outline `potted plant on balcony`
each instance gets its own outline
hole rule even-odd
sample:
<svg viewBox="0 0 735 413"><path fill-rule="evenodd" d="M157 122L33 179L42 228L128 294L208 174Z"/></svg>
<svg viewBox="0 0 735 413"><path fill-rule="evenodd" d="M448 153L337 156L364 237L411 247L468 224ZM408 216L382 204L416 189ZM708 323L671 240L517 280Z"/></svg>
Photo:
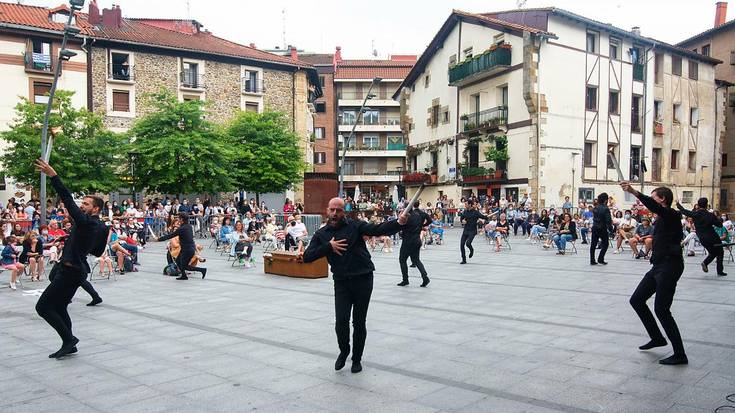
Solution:
<svg viewBox="0 0 735 413"><path fill-rule="evenodd" d="M413 172L404 175L402 181L406 184L420 184L426 182L430 179L428 174L420 172Z"/></svg>
<svg viewBox="0 0 735 413"><path fill-rule="evenodd" d="M484 153L487 161L495 162L498 168L495 171L495 177L498 179L502 178L504 169L499 166L504 166L509 157L507 146L507 136L490 136L495 142L495 146L492 146L486 149Z"/></svg>

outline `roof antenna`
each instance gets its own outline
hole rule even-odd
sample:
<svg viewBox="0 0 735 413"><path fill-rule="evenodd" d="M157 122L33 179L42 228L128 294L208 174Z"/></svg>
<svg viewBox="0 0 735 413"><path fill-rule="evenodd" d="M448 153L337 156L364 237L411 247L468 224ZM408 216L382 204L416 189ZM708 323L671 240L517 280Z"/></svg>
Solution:
<svg viewBox="0 0 735 413"><path fill-rule="evenodd" d="M191 20L191 15L190 0L188 0L186 1L187 13L187 20Z"/></svg>
<svg viewBox="0 0 735 413"><path fill-rule="evenodd" d="M516 3L518 9L525 7L527 0L517 0Z"/></svg>
<svg viewBox="0 0 735 413"><path fill-rule="evenodd" d="M285 50L287 46L286 43L286 10L285 6L282 10L282 41L283 47Z"/></svg>
<svg viewBox="0 0 735 413"><path fill-rule="evenodd" d="M378 56L378 52L376 48L375 47L375 39L371 40L371 44L372 52L373 56L376 57Z"/></svg>

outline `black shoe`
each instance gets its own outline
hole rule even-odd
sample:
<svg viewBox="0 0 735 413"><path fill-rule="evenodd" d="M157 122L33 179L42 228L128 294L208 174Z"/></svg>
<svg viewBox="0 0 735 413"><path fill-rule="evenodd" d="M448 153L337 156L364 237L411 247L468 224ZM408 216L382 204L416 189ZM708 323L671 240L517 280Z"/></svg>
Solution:
<svg viewBox="0 0 735 413"><path fill-rule="evenodd" d="M397 286L401 286L401 287L409 285L409 282L407 280L403 280L403 281L397 284Z"/></svg>
<svg viewBox="0 0 735 413"><path fill-rule="evenodd" d="M430 279L428 278L424 278L422 284L421 283L420 287L427 287L430 282Z"/></svg>
<svg viewBox="0 0 735 413"><path fill-rule="evenodd" d="M466 260L463 260L459 263L462 264L466 264L467 263Z"/></svg>
<svg viewBox="0 0 735 413"><path fill-rule="evenodd" d="M67 343L63 343L61 348L56 352L54 358L58 359L67 355L72 354L73 350L76 350L76 346L79 342L79 338L73 337L73 339Z"/></svg>
<svg viewBox="0 0 735 413"><path fill-rule="evenodd" d="M591 261L590 264L591 265L597 265L599 264L595 261Z"/></svg>
<svg viewBox="0 0 735 413"><path fill-rule="evenodd" d="M469 251L469 258L472 258L474 254L474 250L473 249Z"/></svg>
<svg viewBox="0 0 735 413"><path fill-rule="evenodd" d="M727 276L727 273L722 272L718 272L717 275L720 276Z"/></svg>
<svg viewBox="0 0 735 413"><path fill-rule="evenodd" d="M639 350L648 350L653 348L666 346L668 344L666 340L665 339L662 339L658 340L652 340L645 344L641 346L639 346Z"/></svg>
<svg viewBox="0 0 735 413"><path fill-rule="evenodd" d="M77 353L77 351L78 351L76 346L75 346L69 351L68 355L69 354ZM58 353L58 351L54 353L53 353L48 356L50 358L56 358Z"/></svg>
<svg viewBox="0 0 735 413"><path fill-rule="evenodd" d="M354 361L352 362L351 371L353 373L358 373L362 371L362 366L360 361Z"/></svg>
<svg viewBox="0 0 735 413"><path fill-rule="evenodd" d="M175 279L177 280L188 280L188 276L185 274L181 274L180 276Z"/></svg>
<svg viewBox="0 0 735 413"><path fill-rule="evenodd" d="M708 273L708 267L706 263L702 262L701 265L701 269L702 267L703 272Z"/></svg>
<svg viewBox="0 0 735 413"><path fill-rule="evenodd" d="M673 355L669 357L664 359L659 360L659 364L666 365L684 365L688 364L688 359L686 355Z"/></svg>
<svg viewBox="0 0 735 413"><path fill-rule="evenodd" d="M582 241L581 244L589 244L585 241Z"/></svg>
<svg viewBox="0 0 735 413"><path fill-rule="evenodd" d="M609 264L605 261L598 261L598 264L605 265Z"/></svg>
<svg viewBox="0 0 735 413"><path fill-rule="evenodd" d="M203 269L202 270L202 279L204 279L206 275L207 271L207 269L205 268Z"/></svg>
<svg viewBox="0 0 735 413"><path fill-rule="evenodd" d="M416 265L415 264L411 264L410 267L411 268L416 268Z"/></svg>
<svg viewBox="0 0 735 413"><path fill-rule="evenodd" d="M102 297L95 297L91 302L86 305L89 306L95 306L103 302L104 301L100 298Z"/></svg>
<svg viewBox="0 0 735 413"><path fill-rule="evenodd" d="M335 363L335 370L338 371L342 369L345 366L347 358L349 354L349 352L343 352L345 353L340 353Z"/></svg>

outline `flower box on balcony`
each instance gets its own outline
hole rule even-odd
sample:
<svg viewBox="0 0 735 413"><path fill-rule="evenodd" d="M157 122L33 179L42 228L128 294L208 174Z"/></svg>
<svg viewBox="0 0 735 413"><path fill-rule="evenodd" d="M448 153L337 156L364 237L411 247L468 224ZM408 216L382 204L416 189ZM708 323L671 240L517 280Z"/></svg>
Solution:
<svg viewBox="0 0 735 413"><path fill-rule="evenodd" d="M409 173L404 175L402 179L405 184L420 184L432 180L429 174L421 172L415 172Z"/></svg>

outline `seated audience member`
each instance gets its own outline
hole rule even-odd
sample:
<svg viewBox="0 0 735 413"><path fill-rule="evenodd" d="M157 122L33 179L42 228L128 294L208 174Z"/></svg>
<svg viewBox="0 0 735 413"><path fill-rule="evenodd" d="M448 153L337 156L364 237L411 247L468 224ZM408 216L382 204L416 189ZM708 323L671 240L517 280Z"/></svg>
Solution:
<svg viewBox="0 0 735 413"><path fill-rule="evenodd" d="M49 257L49 263L54 263L58 261L59 257L59 250L61 243L51 236L49 232L49 228L45 225L40 225L40 237L43 244L43 255Z"/></svg>
<svg viewBox="0 0 735 413"><path fill-rule="evenodd" d="M539 218L538 223L531 228L531 234L529 238L533 244L540 240L540 235L547 233L551 222L547 209L543 209Z"/></svg>
<svg viewBox="0 0 735 413"><path fill-rule="evenodd" d="M557 216L553 219L550 219L551 223L548 232L548 237L546 241L543 245L543 248L547 249L550 248L553 243L554 236L558 234L561 228L563 221L562 216Z"/></svg>
<svg viewBox="0 0 735 413"><path fill-rule="evenodd" d="M293 247L299 252L303 252L305 237L309 234L304 224L297 220L292 217L289 217L289 221L286 228L287 232L286 243L286 249L289 250Z"/></svg>
<svg viewBox="0 0 735 413"><path fill-rule="evenodd" d="M687 252L687 256L695 256L695 248L696 244L699 240L696 233L692 217L687 217L683 224L684 237L681 244Z"/></svg>
<svg viewBox="0 0 735 413"><path fill-rule="evenodd" d="M430 225L430 230L432 235L436 237L436 244L441 245L444 235L444 231L443 224L438 215L435 213L432 222Z"/></svg>
<svg viewBox="0 0 735 413"><path fill-rule="evenodd" d="M626 210L622 218L619 218L617 230L616 235L616 249L613 254L617 254L622 252L622 245L625 240L629 240L635 236L635 229L638 223L632 218L630 210Z"/></svg>
<svg viewBox="0 0 735 413"><path fill-rule="evenodd" d="M5 238L5 245L1 254L0 265L6 270L11 271L10 288L16 291L16 282L18 277L22 274L25 266L17 261L18 254L16 250L17 238L12 235Z"/></svg>
<svg viewBox="0 0 735 413"><path fill-rule="evenodd" d="M226 217L222 220L222 224L218 236L219 242L229 246L229 235L234 231L234 227L232 225L232 220L230 217Z"/></svg>
<svg viewBox="0 0 735 413"><path fill-rule="evenodd" d="M230 243L231 247L230 252L231 257L239 259L240 263L245 265L246 268L250 268L252 264L253 260L252 256L253 246L255 238L245 229L242 221L238 221L235 225L235 229L233 233L230 234Z"/></svg>
<svg viewBox="0 0 735 413"><path fill-rule="evenodd" d="M18 261L25 266L29 266L30 273L32 281L40 281L40 275L44 273L43 244L38 234L35 230L30 230L25 236L22 243L22 250Z"/></svg>
<svg viewBox="0 0 735 413"><path fill-rule="evenodd" d="M25 232L22 228L20 223L15 223L13 226L13 231L12 229L11 235L15 236L16 238L21 239L25 236Z"/></svg>
<svg viewBox="0 0 735 413"><path fill-rule="evenodd" d="M566 243L577 239L577 233L576 224L568 212L563 214L558 233L551 238L557 247L557 255L565 255Z"/></svg>
<svg viewBox="0 0 735 413"><path fill-rule="evenodd" d="M637 226L635 230L635 235L628 240L634 257L637 259L647 256L650 251L651 251L653 239L653 227L647 217L643 217L642 220L641 225ZM643 244L643 247L639 252L638 247L639 244Z"/></svg>

